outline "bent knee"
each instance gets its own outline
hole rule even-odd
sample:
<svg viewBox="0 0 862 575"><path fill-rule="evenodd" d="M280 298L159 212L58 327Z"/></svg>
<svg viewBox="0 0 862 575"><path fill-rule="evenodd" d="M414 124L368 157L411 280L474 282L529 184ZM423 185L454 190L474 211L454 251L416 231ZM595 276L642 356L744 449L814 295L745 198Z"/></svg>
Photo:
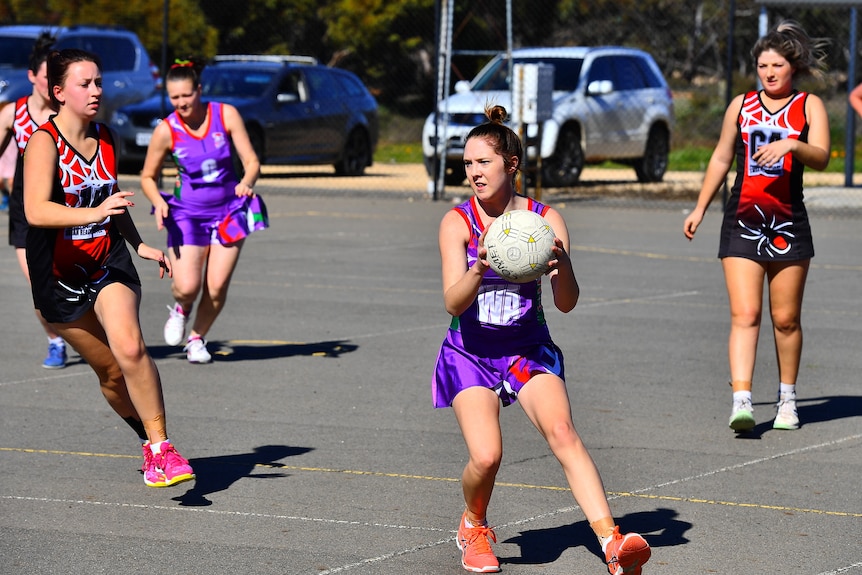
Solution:
<svg viewBox="0 0 862 575"><path fill-rule="evenodd" d="M502 458L502 454L495 451L482 451L484 452L470 454L470 463L476 471L483 475L494 474L499 468Z"/></svg>

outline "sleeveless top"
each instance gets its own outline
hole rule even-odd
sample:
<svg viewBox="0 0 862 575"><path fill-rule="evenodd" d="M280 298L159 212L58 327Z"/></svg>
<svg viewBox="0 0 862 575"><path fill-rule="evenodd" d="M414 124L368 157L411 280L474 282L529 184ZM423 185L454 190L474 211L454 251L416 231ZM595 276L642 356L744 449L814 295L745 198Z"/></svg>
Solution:
<svg viewBox="0 0 862 575"><path fill-rule="evenodd" d="M176 112L171 113L166 120L170 128L172 140L172 155L179 171L178 184L174 191L175 202L171 202L172 209L180 209L202 217L221 214L225 205L235 198L235 187L238 182L232 158L230 138L223 121L223 104L212 102L208 104L208 124L204 135L200 137L193 136Z"/></svg>
<svg viewBox="0 0 862 575"><path fill-rule="evenodd" d="M541 302L541 278L531 282L520 284L508 282L489 268L484 275L476 298L464 313L452 318L450 329L460 332L465 346L471 353L487 357L516 354L520 350L551 341ZM473 265L477 259L478 239L484 230L474 197L453 208L465 221L470 230L470 238L466 249L465 270ZM528 209L543 216L550 207L530 199Z"/></svg>
<svg viewBox="0 0 862 575"><path fill-rule="evenodd" d="M24 96L15 101L15 108L13 124L13 131L14 139L18 149L18 154L13 182L13 193L16 189L18 197L23 197L23 161L24 151L31 135L39 128L30 115L27 103L29 96Z"/></svg>
<svg viewBox="0 0 862 575"><path fill-rule="evenodd" d="M35 304L48 321L70 321L90 307L94 289L88 287L122 279L139 285L139 279L122 236L109 217L102 222L60 229L30 227L27 237L27 257ZM118 189L115 168L114 148L109 129L103 124L92 124L97 136L97 147L92 159L84 158L65 140L52 119L38 129L49 133L56 143L58 154L58 163L50 201L74 208L96 207ZM78 311L70 312L70 307L75 307Z"/></svg>
<svg viewBox="0 0 862 575"><path fill-rule="evenodd" d="M809 125L804 111L808 93L796 92L788 103L774 113L765 108L758 92L750 92L745 95L738 117L736 152L737 175L725 212L721 231L719 257L734 256L760 261L793 261L811 258L814 253L808 217L803 201L803 177L804 165L789 153L773 166L758 166L752 157L760 145L783 139L797 139L807 143Z"/></svg>

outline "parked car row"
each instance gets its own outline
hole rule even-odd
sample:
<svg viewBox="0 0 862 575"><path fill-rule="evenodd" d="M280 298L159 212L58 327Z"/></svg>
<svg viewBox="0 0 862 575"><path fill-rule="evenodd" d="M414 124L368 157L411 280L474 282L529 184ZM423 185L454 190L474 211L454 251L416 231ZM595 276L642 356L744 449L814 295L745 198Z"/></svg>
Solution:
<svg viewBox="0 0 862 575"><path fill-rule="evenodd" d="M243 117L253 145L263 164L333 164L338 175L360 176L372 162L379 135L378 105L376 101L358 77L347 71L320 65L314 58L298 56L218 55L205 69L201 77L203 98L233 104ZM79 48L98 54L102 62L103 82L102 105L97 119L108 122L117 136L122 168L135 170L142 166L153 127L173 110L161 89L160 74L135 33L118 27L100 26L79 26L48 28L33 25L0 26L0 104L13 101L31 92L32 88L27 76L28 59L35 42L44 30L57 37L56 48Z"/></svg>
<svg viewBox="0 0 862 575"><path fill-rule="evenodd" d="M552 67L551 119L526 126L526 149L531 164L541 158L543 183L548 186L574 186L586 164L611 160L632 165L640 182L659 182L666 172L674 119L672 93L650 54L622 47L521 48L512 52L512 64L540 64ZM323 66L311 57L234 55L216 57L205 69L201 77L203 98L233 104L243 117L253 145L262 163L295 165L332 164L339 175L360 176L371 165L379 136L378 103L357 76L344 70ZM72 26L48 29L57 37L56 48L75 47L98 53L103 65L103 96L99 119L110 123L117 136L122 168L135 171L142 166L153 129L172 109L161 86L159 73L137 36L126 29L103 26ZM485 121L484 108L488 101L504 105L512 114L511 67L506 54L498 54L469 82L457 82L454 94L439 103L437 113L428 115L422 133L423 155L428 176L435 179L442 163L445 183L456 186L466 178L462 159L464 138L471 128ZM0 31L0 105L29 93L32 88L27 78L27 57L44 26L1 26Z"/></svg>

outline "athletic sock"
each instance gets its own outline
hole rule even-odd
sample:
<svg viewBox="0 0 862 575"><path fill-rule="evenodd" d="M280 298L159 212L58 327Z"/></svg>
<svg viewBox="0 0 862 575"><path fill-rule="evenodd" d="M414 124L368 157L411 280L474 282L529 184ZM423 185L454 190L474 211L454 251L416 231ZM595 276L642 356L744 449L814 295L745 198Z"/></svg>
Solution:
<svg viewBox="0 0 862 575"><path fill-rule="evenodd" d="M752 393L751 391L737 391L733 393L733 398L734 402L740 401L746 399L750 402L751 401Z"/></svg>
<svg viewBox="0 0 862 575"><path fill-rule="evenodd" d="M784 397L786 399L796 399L795 384L786 384L782 382L779 387L779 393L780 397Z"/></svg>

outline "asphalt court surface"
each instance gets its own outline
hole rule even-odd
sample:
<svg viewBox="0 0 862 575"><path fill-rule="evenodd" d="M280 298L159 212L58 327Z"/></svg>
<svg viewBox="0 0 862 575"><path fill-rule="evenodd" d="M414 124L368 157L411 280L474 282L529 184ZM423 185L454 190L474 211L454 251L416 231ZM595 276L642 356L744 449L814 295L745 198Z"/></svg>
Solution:
<svg viewBox="0 0 862 575"><path fill-rule="evenodd" d="M451 410L432 409L429 380L449 320L442 305L436 237L439 220L451 204L397 194L301 194L264 182L258 186L269 207L271 228L249 238L233 281L227 307L209 335L213 365L188 365L180 348L165 346L161 333L171 288L152 265L137 261L144 282L141 325L164 382L169 435L196 470L198 481L165 489L144 487L135 437L102 400L93 372L74 355L67 369L49 372L40 366L45 346L11 248L0 250L0 284L5 311L0 352L0 574L152 573L177 574L462 574L453 532L463 507L459 479L466 453ZM641 531L654 549L644 573L705 573L862 574L862 498L859 493L862 470L862 327L858 218L812 215L816 249L804 306L805 345L799 384L801 430L790 432L770 429L777 383L770 321L764 320L754 390L756 429L740 438L726 427L730 408L726 353L728 321L725 287L717 258L718 210L711 209L694 243L682 238L683 210L614 208L588 201L554 202L569 224L582 298L576 309L564 316L545 301L551 332L564 352L575 424L597 462L615 515L625 531ZM543 440L516 405L503 410L504 458L489 513L504 574L606 574L596 541ZM147 242L163 246L139 193L134 216Z"/></svg>

